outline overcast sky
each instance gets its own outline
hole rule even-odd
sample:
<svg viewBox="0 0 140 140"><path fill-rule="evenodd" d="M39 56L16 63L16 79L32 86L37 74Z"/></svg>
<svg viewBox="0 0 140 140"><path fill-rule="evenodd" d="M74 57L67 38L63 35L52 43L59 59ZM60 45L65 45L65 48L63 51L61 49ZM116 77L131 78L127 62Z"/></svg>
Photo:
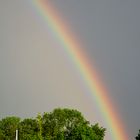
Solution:
<svg viewBox="0 0 140 140"><path fill-rule="evenodd" d="M82 112L92 123L97 121L105 126L101 113L91 99L90 95L86 93L86 87L83 87L83 82L78 72L70 59L64 51L55 37L42 18L37 13L37 11L28 0L0 0L0 117L4 117L10 115L16 115L22 117L28 117L35 116L39 112L50 111L56 107L68 107L75 108ZM106 87L110 92L109 94L114 104L118 109L119 115L122 119L128 135L131 140L136 136L140 127L140 26L140 0L57 0L51 0L51 4L56 10L77 39L81 41L80 43L88 56L91 65L98 70Z"/></svg>

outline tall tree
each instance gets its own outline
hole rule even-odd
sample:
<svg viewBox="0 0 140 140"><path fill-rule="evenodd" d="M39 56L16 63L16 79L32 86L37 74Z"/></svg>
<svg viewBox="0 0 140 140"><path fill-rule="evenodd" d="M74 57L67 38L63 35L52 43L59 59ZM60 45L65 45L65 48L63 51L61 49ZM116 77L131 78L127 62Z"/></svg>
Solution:
<svg viewBox="0 0 140 140"><path fill-rule="evenodd" d="M52 140L64 140L62 139L67 140L103 140L105 132L105 129L101 127L101 129L97 124L93 126L92 127L89 123L83 116L80 112L76 110L67 109L63 109L57 108L59 109L55 109L53 112L49 113L44 113L43 118L42 116L43 122L43 133L44 137L47 137L51 139Z"/></svg>

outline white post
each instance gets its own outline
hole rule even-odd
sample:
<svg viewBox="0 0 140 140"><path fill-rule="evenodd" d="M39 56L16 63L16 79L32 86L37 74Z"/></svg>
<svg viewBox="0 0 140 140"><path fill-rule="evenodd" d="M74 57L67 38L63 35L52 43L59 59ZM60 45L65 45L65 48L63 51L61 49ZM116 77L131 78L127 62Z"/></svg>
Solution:
<svg viewBox="0 0 140 140"><path fill-rule="evenodd" d="M18 140L18 130L16 130L16 140Z"/></svg>

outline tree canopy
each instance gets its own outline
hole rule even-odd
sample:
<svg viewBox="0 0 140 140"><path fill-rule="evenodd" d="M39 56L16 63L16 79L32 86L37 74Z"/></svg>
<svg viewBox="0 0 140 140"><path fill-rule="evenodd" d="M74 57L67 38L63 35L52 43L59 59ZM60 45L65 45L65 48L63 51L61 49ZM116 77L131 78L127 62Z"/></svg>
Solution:
<svg viewBox="0 0 140 140"><path fill-rule="evenodd" d="M48 112L43 113L42 115L39 113L36 118L26 118L22 120L18 117L7 117L1 120L0 121L0 140L10 140L15 138L15 132L17 128L19 131L19 140L103 140L105 135L105 131L106 129L102 127L100 127L98 123L93 125L90 124L83 116L79 111L71 109L66 109L68 108L63 109L57 108L58 109L54 109L52 112L46 113Z"/></svg>

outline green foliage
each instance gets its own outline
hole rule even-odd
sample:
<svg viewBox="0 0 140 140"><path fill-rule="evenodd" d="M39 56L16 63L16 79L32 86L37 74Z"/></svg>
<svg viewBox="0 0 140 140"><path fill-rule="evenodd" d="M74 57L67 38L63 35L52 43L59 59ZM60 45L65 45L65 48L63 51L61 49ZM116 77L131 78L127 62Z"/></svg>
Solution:
<svg viewBox="0 0 140 140"><path fill-rule="evenodd" d="M21 121L18 117L5 117L7 118L1 120L0 123L0 140L10 140L15 139L15 132L17 128L19 131L19 140L103 140L105 135L105 128L99 126L98 124L92 125L87 121L79 111L70 109L62 109L58 108L54 110L52 111L54 112L46 113L42 115L39 113L35 119L31 118L27 118Z"/></svg>
<svg viewBox="0 0 140 140"><path fill-rule="evenodd" d="M4 140L5 137L4 134L0 128L0 140Z"/></svg>
<svg viewBox="0 0 140 140"><path fill-rule="evenodd" d="M24 119L24 120L20 122L19 127L19 136L21 140L37 140L38 138L37 133L38 135L39 130L36 119Z"/></svg>
<svg viewBox="0 0 140 140"><path fill-rule="evenodd" d="M3 139L6 140L10 140L15 138L15 132L17 128L18 130L19 121L20 123L20 118L16 117L7 117L3 119L0 121L0 136L1 140Z"/></svg>
<svg viewBox="0 0 140 140"><path fill-rule="evenodd" d="M140 129L139 131L138 136L135 137L136 140L140 140Z"/></svg>
<svg viewBox="0 0 140 140"><path fill-rule="evenodd" d="M39 112L36 118L39 130L38 134L39 140L43 140L42 131L43 127L42 129L42 125L43 121L42 123L42 117L40 113Z"/></svg>
<svg viewBox="0 0 140 140"><path fill-rule="evenodd" d="M43 118L42 116L43 125L42 123L43 129L43 135L44 137L48 137L52 140L73 140L103 140L105 132L105 129L101 127L101 129L97 124L93 126L90 126L89 122L85 120L85 119L80 112L76 110L64 109L58 109L60 108L56 109L53 112L49 113L44 113Z"/></svg>
<svg viewBox="0 0 140 140"><path fill-rule="evenodd" d="M59 139L61 135L61 138L66 139L64 138L68 137L69 133L78 125L83 122L85 122L84 118L83 117L80 112L76 111L77 110L63 109L55 109L53 112L49 113L45 113L43 116L43 123L44 121L43 125L44 131L43 129L44 134L48 136L52 139Z"/></svg>
<svg viewBox="0 0 140 140"><path fill-rule="evenodd" d="M104 139L106 129L102 127L99 127L99 124L97 123L94 125L92 125L92 129L95 134L96 134L96 140L103 140L103 137Z"/></svg>
<svg viewBox="0 0 140 140"><path fill-rule="evenodd" d="M73 129L69 135L68 134L67 140L74 140L72 139L77 140L94 140L96 136L93 132L91 127L86 124L82 124L78 125Z"/></svg>

